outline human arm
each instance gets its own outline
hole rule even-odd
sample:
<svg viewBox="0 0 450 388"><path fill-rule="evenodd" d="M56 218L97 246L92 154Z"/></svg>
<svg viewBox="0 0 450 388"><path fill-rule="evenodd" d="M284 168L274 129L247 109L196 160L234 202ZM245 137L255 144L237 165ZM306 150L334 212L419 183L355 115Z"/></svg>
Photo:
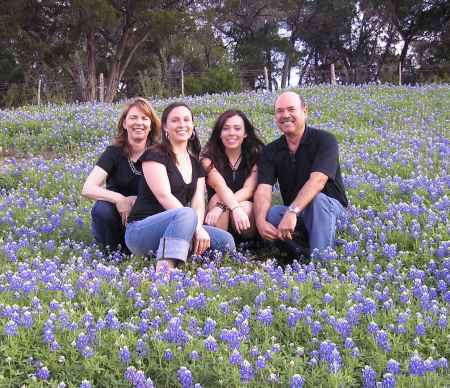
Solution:
<svg viewBox="0 0 450 388"><path fill-rule="evenodd" d="M309 203L314 199L316 195L322 191L328 179L328 176L320 172L312 172L309 178L300 190L291 205L298 209L298 213L304 210ZM292 233L294 232L297 222L297 214L293 212L287 211L284 215L278 226L281 239L292 239Z"/></svg>
<svg viewBox="0 0 450 388"><path fill-rule="evenodd" d="M203 227L203 221L205 213L205 200L204 196L205 188L205 177L200 177L197 181L196 189L193 197L191 201L191 207L196 211L198 219L195 235L194 253L198 255L202 254L204 251L210 247L210 237L206 230Z"/></svg>
<svg viewBox="0 0 450 388"><path fill-rule="evenodd" d="M236 198L235 194L227 185L225 180L218 170L210 164L213 163L208 159L203 159L202 164L204 168L208 173L207 179L208 181L208 185L213 188L222 203L230 209L236 229L240 233L250 227L250 221L247 215L240 205L240 201ZM205 219L205 223L210 225L215 226L222 213L225 209L220 208L219 206L216 206L208 212ZM247 186L246 190L249 190Z"/></svg>
<svg viewBox="0 0 450 388"><path fill-rule="evenodd" d="M246 179L242 188L235 192L234 195L238 202L242 202L247 200L251 200L253 198L257 185L257 176L258 172L256 164L255 164L252 169L250 174Z"/></svg>
<svg viewBox="0 0 450 388"><path fill-rule="evenodd" d="M142 168L145 180L148 186L162 207L167 210L170 209L184 207L181 203L171 192L171 188L165 165L159 162L153 161L144 161L142 164Z"/></svg>
<svg viewBox="0 0 450 388"><path fill-rule="evenodd" d="M125 226L128 215L135 201L136 196L131 196L127 197L117 192L105 188L105 184L108 174L104 169L98 166L95 166L87 178L82 189L82 195L87 198L95 200L107 201L115 205L122 219L122 222Z"/></svg>
<svg viewBox="0 0 450 388"><path fill-rule="evenodd" d="M254 207L255 221L257 229L260 235L263 239L270 240L274 240L279 238L278 230L271 224L266 220L267 214L271 206L272 200L272 186L268 184L264 184L260 183L257 188L254 195Z"/></svg>

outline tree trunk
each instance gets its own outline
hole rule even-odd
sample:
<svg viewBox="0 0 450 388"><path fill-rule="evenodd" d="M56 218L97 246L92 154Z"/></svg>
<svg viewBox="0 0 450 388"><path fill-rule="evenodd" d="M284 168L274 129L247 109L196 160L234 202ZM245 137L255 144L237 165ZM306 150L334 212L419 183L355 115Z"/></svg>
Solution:
<svg viewBox="0 0 450 388"><path fill-rule="evenodd" d="M287 87L290 72L291 68L291 63L290 56L287 52L286 54L283 65L282 72L281 85L281 89L283 89Z"/></svg>
<svg viewBox="0 0 450 388"><path fill-rule="evenodd" d="M405 38L405 42L402 49L399 62L401 64L402 68L404 67L404 63L406 58L408 49L412 39L411 38L407 38L406 40Z"/></svg>
<svg viewBox="0 0 450 388"><path fill-rule="evenodd" d="M96 101L97 97L97 85L96 62L96 42L95 35L93 31L89 31L87 34L87 73L88 71L87 78L87 97L88 101Z"/></svg>

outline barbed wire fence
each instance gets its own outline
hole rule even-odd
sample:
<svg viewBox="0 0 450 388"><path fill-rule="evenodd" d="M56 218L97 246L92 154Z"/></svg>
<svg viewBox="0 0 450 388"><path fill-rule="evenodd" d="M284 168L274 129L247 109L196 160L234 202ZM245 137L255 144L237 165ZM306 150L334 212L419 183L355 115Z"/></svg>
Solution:
<svg viewBox="0 0 450 388"><path fill-rule="evenodd" d="M348 70L344 68L336 69L333 63L327 68L317 68L313 67L299 69L295 82L289 82L288 87L321 84L327 83L332 85L347 84L386 83L401 85L406 84L415 84L433 80L450 82L450 66L402 67L385 66L381 69L371 66L360 66ZM0 79L0 95L4 96L2 105L8 105L7 95L12 101L15 97L30 104L39 105L45 103L63 103L78 102L80 85L73 78L63 77L56 79L47 79L43 75L34 80L26 82L11 82ZM186 77L194 78L208 75L208 71L188 72L181 70L167 74L164 78L155 76L136 77L128 77L119 83L118 98L128 98L138 94L149 96L156 95L165 97L184 96L186 91ZM239 79L241 91L250 89L272 91L280 88L280 73L273 70L272 75L265 66L264 68L247 69L232 73ZM98 77L97 96L97 101L101 102L105 101L105 89L104 76L101 72ZM134 89L128 90L128 83L135 84ZM388 78L383 78L383 74L389 74ZM137 84L139 90L135 89ZM159 88L154 86L159 84Z"/></svg>

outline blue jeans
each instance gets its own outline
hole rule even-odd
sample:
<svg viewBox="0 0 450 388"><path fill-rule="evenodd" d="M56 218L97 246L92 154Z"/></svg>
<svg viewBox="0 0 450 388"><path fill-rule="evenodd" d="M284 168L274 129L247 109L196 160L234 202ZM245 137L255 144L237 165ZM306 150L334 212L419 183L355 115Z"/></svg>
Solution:
<svg viewBox="0 0 450 388"><path fill-rule="evenodd" d="M322 250L328 247L334 247L335 243L336 227L336 218L345 210L339 201L320 192L299 215L303 221L308 232L310 250L318 249ZM288 206L277 205L270 208L266 218L268 222L277 227L288 208Z"/></svg>
<svg viewBox="0 0 450 388"><path fill-rule="evenodd" d="M196 228L197 224L197 215L194 209L186 207L169 210L153 215L141 220L133 222L127 225L125 235L125 240L126 244L132 253L143 256L155 254L157 260L165 258L186 261ZM205 228L209 234L211 239L211 248L220 250L235 249L234 241L232 237L229 233L216 228L206 226Z"/></svg>
<svg viewBox="0 0 450 388"><path fill-rule="evenodd" d="M92 232L96 242L104 247L108 246L111 249L116 249L120 244L122 248L125 248L124 234L125 229L122 223L121 217L114 204L106 201L96 201L91 211L92 227Z"/></svg>

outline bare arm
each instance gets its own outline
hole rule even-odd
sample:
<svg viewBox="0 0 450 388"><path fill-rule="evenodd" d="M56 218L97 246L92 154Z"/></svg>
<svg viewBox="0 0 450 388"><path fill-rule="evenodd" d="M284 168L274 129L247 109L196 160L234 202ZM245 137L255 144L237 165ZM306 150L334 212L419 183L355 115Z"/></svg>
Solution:
<svg viewBox="0 0 450 388"><path fill-rule="evenodd" d="M316 195L322 191L328 179L328 176L320 172L312 172L308 180L300 190L292 204L292 205L296 207L301 211L314 199ZM283 217L278 226L280 238L285 239L292 239L292 233L294 232L297 222L297 214L290 212L286 212Z"/></svg>
<svg viewBox="0 0 450 388"><path fill-rule="evenodd" d="M267 214L271 206L272 202L272 186L268 184L259 184L255 192L254 199L254 211L256 224L258 231L262 238L269 240L273 240L278 238L278 230L266 220Z"/></svg>
<svg viewBox="0 0 450 388"><path fill-rule="evenodd" d="M199 178L197 182L196 190L192 199L191 203L191 207L196 211L198 218L198 222L197 227L203 225L203 222L205 214L205 194L204 196L205 188L205 178Z"/></svg>
<svg viewBox="0 0 450 388"><path fill-rule="evenodd" d="M328 179L328 176L320 172L312 172L307 182L303 186L297 195L294 201L293 200L293 205L297 207L302 211L315 197L319 193L323 190Z"/></svg>
<svg viewBox="0 0 450 388"><path fill-rule="evenodd" d="M83 186L82 191L82 195L87 198L95 200L101 200L109 202L116 204L125 198L122 194L109 190L105 189L105 183L108 175L107 172L100 167L99 166L95 166L88 176Z"/></svg>
<svg viewBox="0 0 450 388"><path fill-rule="evenodd" d="M243 187L239 190L234 193L234 195L238 202L242 202L247 200L251 200L253 198L257 184L257 166L255 165L252 169L250 174L245 181Z"/></svg>
<svg viewBox="0 0 450 388"><path fill-rule="evenodd" d="M166 168L164 165L158 162L151 161L147 161L142 163L142 168L145 179L148 186L151 190L163 208L167 210L170 209L184 207L181 203L171 192L170 184Z"/></svg>

